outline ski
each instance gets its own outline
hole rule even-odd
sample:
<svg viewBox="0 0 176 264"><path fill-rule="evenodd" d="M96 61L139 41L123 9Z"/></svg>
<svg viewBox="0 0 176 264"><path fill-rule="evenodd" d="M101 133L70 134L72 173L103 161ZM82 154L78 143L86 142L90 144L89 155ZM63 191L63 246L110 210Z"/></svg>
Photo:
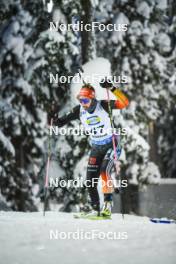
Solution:
<svg viewBox="0 0 176 264"><path fill-rule="evenodd" d="M75 214L72 216L76 219L80 219L95 220L112 220L111 216L101 216L103 215L97 216L89 215L82 213L77 213L79 214Z"/></svg>
<svg viewBox="0 0 176 264"><path fill-rule="evenodd" d="M170 219L155 218L150 218L150 221L153 223L168 224L176 224L176 220Z"/></svg>

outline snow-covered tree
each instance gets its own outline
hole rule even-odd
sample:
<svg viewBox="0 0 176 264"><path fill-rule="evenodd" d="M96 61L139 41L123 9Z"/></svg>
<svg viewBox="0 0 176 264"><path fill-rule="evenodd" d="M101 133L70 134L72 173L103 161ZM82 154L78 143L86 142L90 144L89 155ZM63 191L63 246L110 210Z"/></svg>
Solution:
<svg viewBox="0 0 176 264"><path fill-rule="evenodd" d="M41 32L37 41L36 48L45 62L44 65L38 68L35 74L36 78L33 79L35 86L37 79L40 83L36 84L39 88L38 93L39 102L43 104L45 100L50 102L54 100L58 107L60 116L71 109L70 102L70 90L71 80L62 83L61 76L67 77L74 76L75 71L77 71L80 64L81 48L79 40L80 36L72 30L52 30L48 29ZM75 165L80 158L83 152L85 143L81 143L80 139L78 140L72 136L52 136L52 166L56 166L58 171L57 176L60 180L64 179L66 181L75 179L73 173ZM51 14L50 21L55 23L68 25L75 22L78 16L80 9L79 0L77 3L70 1L53 1L53 8ZM69 211L74 205L79 203L83 198L85 190L79 190L75 188L60 187L50 195L51 197L56 200L63 203L62 211L63 210ZM45 162L40 174L42 179L45 174ZM51 167L50 177L54 178L54 173ZM58 81L54 81L54 76L56 79L56 74L58 78ZM50 79L50 73L53 77ZM38 76L42 76L39 80ZM49 105L48 112L51 105ZM75 153L75 147L77 150Z"/></svg>
<svg viewBox="0 0 176 264"><path fill-rule="evenodd" d="M22 5L20 1L3 1L0 8L3 19L3 23L1 27L1 79L1 103L0 107L1 115L1 129L0 133L1 137L0 143L1 149L1 156L0 160L1 168L0 178L2 195L5 199L9 207L15 210L36 210L35 199L35 190L34 186L37 181L37 165L43 152L42 141L44 134L41 111L37 106L36 94L34 88L31 84L31 80L27 77L28 73L31 69L31 63L34 58L34 52L32 40L32 36L36 33L37 17L31 10L32 7L43 6L42 1L38 1L38 5L35 1L30 1L30 8L27 10L29 2Z"/></svg>
<svg viewBox="0 0 176 264"><path fill-rule="evenodd" d="M125 144L124 168L127 176L131 177L131 183L146 183L157 182L160 176L158 165L164 176L175 177L175 161L176 145L173 131L175 122L175 87L176 82L175 69L176 47L175 42L176 22L175 5L174 1L142 0L79 1L65 0L41 1L1 0L0 15L2 23L0 30L0 47L0 83L1 87L0 118L1 125L0 136L0 146L1 150L0 163L0 171L1 199L6 202L9 207L16 210L36 210L35 198L37 183L42 188L46 168L47 148L47 114L50 110L52 101L56 102L61 116L72 107L71 87L70 83L61 81L60 77L74 75L81 63L90 61L95 55L106 58L111 62L113 75L119 76L126 75L129 83L119 85L130 98L130 107L122 112L122 116L115 116L115 122L127 128L128 133ZM86 159L89 148L85 136L60 136L52 138L52 162L53 174L55 170L61 179L69 180L81 176L83 161L86 165ZM50 30L50 21L67 25L81 20L85 23L96 21L101 23L128 24L128 30L123 32L118 31L97 31L90 34L86 32L77 32L73 30ZM59 188L51 195L58 201L64 203L63 210L71 210L73 205L85 202L85 189ZM69 126L76 126L73 121ZM150 142L157 142L156 147ZM159 152L159 159L154 158ZM47 7L50 2L50 11ZM58 82L53 80L58 78Z"/></svg>
<svg viewBox="0 0 176 264"><path fill-rule="evenodd" d="M145 1L141 0L131 1L112 1L112 5L107 8L108 4L104 1L100 1L99 10L97 10L97 14L104 23L127 24L129 29L124 32L106 32L106 39L104 33L97 33L97 42L99 55L102 51L112 62L113 75L124 75L128 76L128 83L120 85L129 96L130 100L130 107L124 113L126 121L123 125L128 127L130 132L125 143L126 157L126 173L133 179L132 183L143 182L151 182L152 175L155 183L160 175L159 171L150 156L149 135L149 123L154 121L155 125L159 124L162 119L164 110L167 114L174 99L173 93L170 88L174 73L174 62L170 59L175 53L175 44L172 39L174 35L169 24L170 19L167 15L168 6L166 1ZM149 171L149 165L151 168Z"/></svg>

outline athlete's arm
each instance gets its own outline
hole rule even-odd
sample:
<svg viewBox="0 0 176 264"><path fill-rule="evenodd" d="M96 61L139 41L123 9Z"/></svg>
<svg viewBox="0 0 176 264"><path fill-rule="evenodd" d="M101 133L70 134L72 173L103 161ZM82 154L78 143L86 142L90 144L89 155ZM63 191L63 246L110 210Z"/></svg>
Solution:
<svg viewBox="0 0 176 264"><path fill-rule="evenodd" d="M117 100L110 100L110 105L111 109L122 109L128 106L129 104L128 98L118 89L116 88L112 88L111 90L114 95L119 99ZM107 112L109 111L108 100L101 100L101 104L105 111Z"/></svg>
<svg viewBox="0 0 176 264"><path fill-rule="evenodd" d="M116 87L114 87L111 81L107 78L103 79L100 83L100 86L103 88L109 89L112 93L116 96L117 100L110 100L111 109L122 109L128 106L129 104L128 98L126 96L121 90ZM103 103L105 106L106 108L106 104L105 102Z"/></svg>
<svg viewBox="0 0 176 264"><path fill-rule="evenodd" d="M129 105L129 101L125 94L121 91L120 90L120 89L114 87L110 89L112 93L116 96L117 100L111 100L111 105L112 109L122 109L128 106Z"/></svg>
<svg viewBox="0 0 176 264"><path fill-rule="evenodd" d="M54 122L53 122L55 126L61 127L65 125L71 121L78 119L79 119L80 107L80 105L75 106L70 112L69 112L63 116L62 117L58 117L54 118Z"/></svg>

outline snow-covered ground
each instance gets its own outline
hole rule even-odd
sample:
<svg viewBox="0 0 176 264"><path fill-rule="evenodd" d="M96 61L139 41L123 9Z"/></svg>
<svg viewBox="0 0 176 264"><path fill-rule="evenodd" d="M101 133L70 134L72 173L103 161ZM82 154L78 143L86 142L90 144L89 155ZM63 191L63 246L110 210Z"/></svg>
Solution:
<svg viewBox="0 0 176 264"><path fill-rule="evenodd" d="M75 264L84 263L100 263L138 264L149 263L168 264L175 263L176 255L176 224L156 224L149 222L148 218L129 215L125 215L124 221L120 214L114 214L112 220L102 220L96 221L80 219L74 219L72 213L67 213L47 212L45 217L40 213L0 212L0 263L3 264L61 264L71 263ZM108 231L112 234L116 234L116 239L108 239ZM89 238L92 234L92 239L86 239L84 234L89 234ZM69 234L75 233L72 235L68 240ZM103 235L107 238L101 239ZM77 239L79 234L80 239Z"/></svg>

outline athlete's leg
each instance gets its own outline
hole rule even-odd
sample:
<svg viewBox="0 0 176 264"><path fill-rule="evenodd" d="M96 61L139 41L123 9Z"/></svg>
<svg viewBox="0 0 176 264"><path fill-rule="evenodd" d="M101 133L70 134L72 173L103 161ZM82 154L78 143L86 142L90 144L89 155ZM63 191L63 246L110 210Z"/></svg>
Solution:
<svg viewBox="0 0 176 264"><path fill-rule="evenodd" d="M104 194L104 201L107 202L107 201L111 202L112 200L112 195L114 191L114 186L115 188L113 181L112 176L111 178L111 174L113 167L116 171L115 167L114 158L114 151L112 147L110 147L107 151L107 152L103 160L100 171L102 180L103 187L102 190ZM117 156L118 160L121 154L121 149L118 145L116 149ZM120 168L118 165L118 170L119 172ZM118 163L119 165L119 160Z"/></svg>
<svg viewBox="0 0 176 264"><path fill-rule="evenodd" d="M112 148L109 148L102 162L100 173L101 173L102 183L102 190L104 194L104 201L112 201L112 193L114 192L113 181L111 177L111 172L114 165L114 161L112 156L113 150Z"/></svg>
<svg viewBox="0 0 176 264"><path fill-rule="evenodd" d="M111 215L112 207L112 203L114 188L114 184L113 180L111 176L112 169L114 166L113 149L114 148L110 147L107 152L104 158L102 163L101 170L102 186L102 190L104 194L104 204L101 212L102 216L106 217L110 217Z"/></svg>
<svg viewBox="0 0 176 264"><path fill-rule="evenodd" d="M91 199L91 203L93 208L98 211L100 210L100 205L99 196L97 188L100 172L100 170L101 164L105 154L98 148L93 147L91 151L89 157L89 159L87 167L87 181L88 191Z"/></svg>

